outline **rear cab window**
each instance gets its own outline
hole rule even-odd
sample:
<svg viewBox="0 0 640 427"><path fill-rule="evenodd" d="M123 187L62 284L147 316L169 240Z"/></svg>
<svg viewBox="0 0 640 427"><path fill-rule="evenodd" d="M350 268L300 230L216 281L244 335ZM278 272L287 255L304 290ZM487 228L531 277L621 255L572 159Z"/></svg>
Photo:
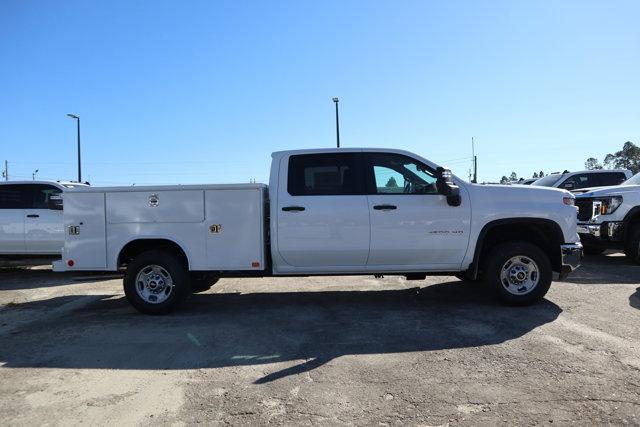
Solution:
<svg viewBox="0 0 640 427"><path fill-rule="evenodd" d="M42 184L10 184L8 185L0 185L0 209L48 209L50 197L61 193L60 189L52 185Z"/></svg>
<svg viewBox="0 0 640 427"><path fill-rule="evenodd" d="M32 209L49 209L50 205L49 201L50 201L51 196L57 196L61 194L61 190L55 186L43 184L34 184L36 185L31 185L32 189L31 189L33 198Z"/></svg>
<svg viewBox="0 0 640 427"><path fill-rule="evenodd" d="M287 190L290 195L295 196L347 195L364 195L360 169L360 153L328 153L326 154L315 154L293 155L289 158Z"/></svg>
<svg viewBox="0 0 640 427"><path fill-rule="evenodd" d="M602 173L594 174L593 180L594 182L594 186L614 186L620 184L626 180L626 175L621 172L604 172Z"/></svg>
<svg viewBox="0 0 640 427"><path fill-rule="evenodd" d="M9 184L10 185L0 185L0 209L23 209L31 207L31 193L29 189L26 185L21 185L17 184L13 185Z"/></svg>

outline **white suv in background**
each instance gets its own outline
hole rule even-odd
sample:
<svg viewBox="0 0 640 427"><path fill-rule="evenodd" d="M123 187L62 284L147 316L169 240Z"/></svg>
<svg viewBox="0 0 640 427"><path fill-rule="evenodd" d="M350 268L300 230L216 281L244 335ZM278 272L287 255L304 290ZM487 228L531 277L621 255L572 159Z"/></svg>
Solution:
<svg viewBox="0 0 640 427"><path fill-rule="evenodd" d="M573 172L557 173L551 174L537 180L530 185L536 186L542 186L559 188L571 191L579 190L583 188L613 186L618 185L632 177L632 172L624 169L603 169L601 170L586 170Z"/></svg>
<svg viewBox="0 0 640 427"><path fill-rule="evenodd" d="M7 181L0 183L0 262L24 258L45 257L56 257L60 255L64 240L62 210L62 193L70 188L87 185L77 183L45 181Z"/></svg>

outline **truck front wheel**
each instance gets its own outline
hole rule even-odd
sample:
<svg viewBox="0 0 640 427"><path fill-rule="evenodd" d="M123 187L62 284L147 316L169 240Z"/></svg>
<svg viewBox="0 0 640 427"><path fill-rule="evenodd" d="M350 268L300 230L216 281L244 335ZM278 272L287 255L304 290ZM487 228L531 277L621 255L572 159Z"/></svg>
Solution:
<svg viewBox="0 0 640 427"><path fill-rule="evenodd" d="M551 284L552 278L552 267L548 256L537 246L524 241L514 241L500 244L491 250L486 259L484 278L487 288L496 294L501 301L514 305L527 305L541 300L547 292Z"/></svg>
<svg viewBox="0 0 640 427"><path fill-rule="evenodd" d="M139 311L146 314L165 314L174 310L190 293L190 277L183 261L178 256L166 251L154 250L145 252L135 257L128 267L123 282L125 295L130 303Z"/></svg>

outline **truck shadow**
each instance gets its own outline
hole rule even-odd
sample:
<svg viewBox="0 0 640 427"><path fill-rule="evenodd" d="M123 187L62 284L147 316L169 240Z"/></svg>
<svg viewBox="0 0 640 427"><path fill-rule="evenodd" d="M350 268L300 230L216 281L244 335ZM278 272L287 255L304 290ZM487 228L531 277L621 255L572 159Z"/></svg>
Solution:
<svg viewBox="0 0 640 427"><path fill-rule="evenodd" d="M107 280L111 278L121 277L121 275L109 272L75 272L53 273L50 268L40 268L36 269L20 268L0 268L0 290L19 290L43 288L61 286L86 282Z"/></svg>
<svg viewBox="0 0 640 427"><path fill-rule="evenodd" d="M105 295L65 315L30 324L2 337L0 364L6 367L36 367L86 369L175 369L212 368L297 361L301 363L271 373L255 381L259 384L312 370L340 356L428 351L492 345L518 338L540 326L555 320L562 310L549 300L527 307L500 306L471 285L459 281L416 288L396 290L250 293L209 293L193 295L178 313L167 316L145 316L134 311L122 296ZM35 310L52 306L50 301L16 304L7 310Z"/></svg>
<svg viewBox="0 0 640 427"><path fill-rule="evenodd" d="M631 307L638 309L640 309L640 287L638 287L635 292L634 294L630 295L629 299L629 303Z"/></svg>
<svg viewBox="0 0 640 427"><path fill-rule="evenodd" d="M638 283L637 277L640 273L640 266L633 263L623 256L615 256L598 255L594 256L588 256L583 259L580 267L563 280L565 282L579 284L595 284L599 285L612 284L633 284Z"/></svg>

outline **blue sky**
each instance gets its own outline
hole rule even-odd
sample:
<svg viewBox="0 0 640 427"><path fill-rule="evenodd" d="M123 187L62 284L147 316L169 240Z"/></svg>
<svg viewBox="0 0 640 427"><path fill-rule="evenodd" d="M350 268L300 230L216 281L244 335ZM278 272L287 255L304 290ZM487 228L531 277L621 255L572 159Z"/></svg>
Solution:
<svg viewBox="0 0 640 427"><path fill-rule="evenodd" d="M41 178L71 179L75 177L75 123L64 114L75 113L82 117L83 173L95 185L227 182L267 181L272 150L335 146L334 96L340 96L341 145L403 148L449 166L460 176L468 176L471 136L475 137L480 180L496 180L512 171L528 177L535 171L578 170L588 156L604 157L627 141L640 142L640 1L612 1L430 1L290 1L171 2L153 1L45 1L3 0L0 4L0 161L8 160L12 178L29 178L36 168Z"/></svg>

